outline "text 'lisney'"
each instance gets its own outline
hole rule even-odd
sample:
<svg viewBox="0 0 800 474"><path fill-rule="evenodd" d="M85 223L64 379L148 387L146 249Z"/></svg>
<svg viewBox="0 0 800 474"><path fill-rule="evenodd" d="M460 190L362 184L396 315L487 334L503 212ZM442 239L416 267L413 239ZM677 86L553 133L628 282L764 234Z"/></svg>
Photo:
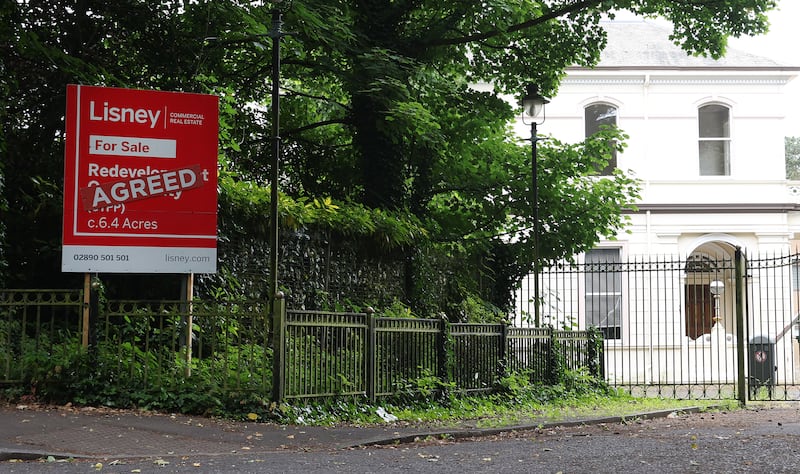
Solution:
<svg viewBox="0 0 800 474"><path fill-rule="evenodd" d="M90 101L89 106L89 120L96 121L147 124L152 130L157 124L162 110L155 110L139 108L138 109L112 106L107 102L103 102L102 107L96 106L95 101Z"/></svg>

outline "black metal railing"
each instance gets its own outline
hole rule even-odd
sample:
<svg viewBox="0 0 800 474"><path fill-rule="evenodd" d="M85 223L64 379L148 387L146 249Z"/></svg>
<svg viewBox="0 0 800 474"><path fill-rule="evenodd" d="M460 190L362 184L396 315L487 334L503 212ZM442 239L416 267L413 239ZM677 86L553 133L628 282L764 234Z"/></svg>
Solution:
<svg viewBox="0 0 800 474"><path fill-rule="evenodd" d="M359 395L370 399L414 392L432 392L444 386L463 392L494 391L500 379L511 370L527 374L533 383L556 383L552 376L556 361L569 368L587 367L599 371L599 365L590 365L591 354L599 352L599 346L592 348L590 334L538 329L509 328L504 324L450 324L441 319L386 318L370 313L338 313L314 311L286 311L286 324L281 345L284 349L280 391L273 391L273 354L267 305L257 301L102 301L89 329L84 322L87 305L81 292L44 292L7 290L0 293L0 381L7 383L67 382L67 368L82 361L113 393L141 391L168 391L184 380L193 380L227 393L280 394L281 399Z"/></svg>
<svg viewBox="0 0 800 474"><path fill-rule="evenodd" d="M558 265L540 272L541 319L555 329L526 327L526 315L532 314L532 298L523 282L513 325L448 323L439 319L383 318L373 314L287 311L286 326L273 339L269 309L263 302L231 301L158 302L114 301L100 303L96 316L89 318L89 299L79 290L0 290L0 382L6 384L53 378L83 350L96 356L104 369L119 374L107 382L132 387L159 387L189 377L204 377L223 390L267 394L273 389L274 341L283 343L279 396L289 398L359 395L375 398L428 386L434 379L458 391L477 392L492 390L504 375L526 373L536 383L557 383L562 369L586 367L591 373L603 374L609 384L637 395L682 398L744 398L741 384L748 384L750 398L800 400L800 317L800 254L768 255L745 259L738 250L735 255L698 255L688 258L643 258ZM597 325L603 340L588 330Z"/></svg>
<svg viewBox="0 0 800 474"><path fill-rule="evenodd" d="M465 392L485 392L494 390L509 365L506 356L515 352L522 341L534 337L542 337L548 342L523 358L515 358L511 366L515 370L529 374L532 383L549 383L554 360L565 360L561 367L573 369L584 367L596 370L595 375L600 375L601 366L588 364L592 354L599 354L601 341L591 338L591 332L574 333L549 329L510 329L504 324L486 324L448 323L442 320L406 318L382 318L369 313L335 313L308 311L287 311L285 385L281 391L285 398L301 398L340 395L363 395L371 399L431 387L424 385L436 379L437 384L452 385L453 390ZM536 370L537 366L548 367L546 371Z"/></svg>
<svg viewBox="0 0 800 474"><path fill-rule="evenodd" d="M374 351L368 360L374 361L369 373L375 383L367 385L367 395L371 398L395 394L402 390L414 389L408 386L408 382L446 373L444 347L443 342L446 329L443 320L430 320L399 318L371 318L374 329Z"/></svg>
<svg viewBox="0 0 800 474"><path fill-rule="evenodd" d="M33 375L57 353L75 351L80 348L82 331L84 324L84 307L83 292L76 290L0 290L0 383L19 383Z"/></svg>
<svg viewBox="0 0 800 474"><path fill-rule="evenodd" d="M744 399L743 386L750 386L750 398L800 400L800 352L798 324L800 320L800 254L762 255L748 259L740 249L719 255L697 253L687 258L639 256L626 261L616 258L605 261L596 257L588 261L566 262L542 270L539 277L542 322L558 327L585 328L597 325L604 337L602 363L608 384L641 396L659 396L677 398ZM529 323L535 301L530 288L534 286L529 279L523 282L517 298L516 325L524 327Z"/></svg>

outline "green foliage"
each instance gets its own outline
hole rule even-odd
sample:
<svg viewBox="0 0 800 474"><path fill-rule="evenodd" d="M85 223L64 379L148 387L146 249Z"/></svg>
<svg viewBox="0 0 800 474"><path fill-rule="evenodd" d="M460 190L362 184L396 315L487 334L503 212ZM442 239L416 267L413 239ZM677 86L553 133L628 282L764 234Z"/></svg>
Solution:
<svg viewBox="0 0 800 474"><path fill-rule="evenodd" d="M72 351L70 357L62 358L55 364L41 365L44 370L38 378L31 380L32 391L43 399L57 403L70 402L81 405L175 411L192 414L211 414L221 412L223 393L202 371L190 380L183 377L178 367L158 367L154 358L145 356L134 349L132 358L116 359L112 350L100 349L96 355L79 350Z"/></svg>
<svg viewBox="0 0 800 474"><path fill-rule="evenodd" d="M589 342L587 348L588 352L587 357L587 369L594 377L602 378L603 376L602 370L604 345L604 340L602 332L596 327L590 327L588 331L589 335Z"/></svg>
<svg viewBox="0 0 800 474"><path fill-rule="evenodd" d="M399 301L400 300L395 299L390 305L384 308L379 311L380 316L384 317L393 318L412 318L417 317L413 312L411 308Z"/></svg>
<svg viewBox="0 0 800 474"><path fill-rule="evenodd" d="M338 234L349 237L354 236L373 239L375 244L390 249L424 240L427 236L428 232L418 218L408 213L378 209L369 209L359 203L334 201L330 197L321 199L303 197L295 198L282 194L279 199L279 211L283 225L289 229L303 229L309 227L335 229ZM236 218L241 226L242 221L262 226L268 221L270 205L270 189L251 181L242 181L229 174L223 174L219 178L221 208L232 218Z"/></svg>
<svg viewBox="0 0 800 474"><path fill-rule="evenodd" d="M356 334L349 334L343 338L333 338L322 328L309 328L303 334L287 338L286 345L287 349L286 364L289 369L285 389L288 396L337 395L364 392L364 363L365 351L363 338Z"/></svg>
<svg viewBox="0 0 800 474"><path fill-rule="evenodd" d="M604 381L588 375L584 370L568 371L563 374L564 383L553 385L531 382L529 373L522 372L509 374L498 381L498 391L488 395L464 395L450 390L445 398L412 398L382 401L381 406L401 420L417 422L446 423L453 420L468 420L489 425L516 424L538 417L550 418L551 414L542 415L546 411L563 407L587 406L596 410L598 405L635 404L638 400L617 392L606 385ZM625 410L618 410L613 414L618 414Z"/></svg>
<svg viewBox="0 0 800 474"><path fill-rule="evenodd" d="M531 373L525 372L509 374L499 380L500 395L511 401L525 402L534 400L540 403L549 403L557 400L566 403L572 400L588 396L595 396L604 397L612 395L614 391L604 380L591 374L587 368L583 367L576 370L567 369L561 370L557 377L560 382L543 384L531 382Z"/></svg>
<svg viewBox="0 0 800 474"><path fill-rule="evenodd" d="M614 3L637 14L649 16L662 16L673 22L673 32L671 39L689 53L696 55L707 55L717 59L724 55L727 44L727 36L757 35L765 33L768 29L767 12L776 7L777 2L773 0L762 1L740 0L716 3L712 5L706 3L687 5L682 2L660 1L648 1L644 2L625 0Z"/></svg>
<svg viewBox="0 0 800 474"><path fill-rule="evenodd" d="M142 303L106 301L103 297L99 341L85 348L80 345L81 334L54 324L56 319L41 326L29 320L27 331L36 337L25 336L18 318L11 315L0 320L0 359L13 369L10 375L21 380L26 391L6 392L6 396L29 396L45 401L219 415L240 419L303 422L318 422L339 417L368 420L376 411L364 402L367 349L360 329L351 330L328 315L320 315L322 324L297 326L286 342L286 397L295 401L278 405L270 402L273 354L266 342L267 324L262 305L239 300L193 301L192 358L183 343L190 328L181 302ZM383 405L406 408L457 411L465 398L453 376L455 363L481 367L497 362L491 357L480 357L474 343L452 337L445 348L437 347L442 341L429 333L402 332L403 321L389 320L394 326L381 337L375 360L381 380L375 381ZM533 381L533 372L514 373L497 380L493 370L481 386L497 395L487 395L487 404L537 400L599 393L608 388L587 370L564 371L560 363L557 384L541 386L546 377ZM395 316L411 316L407 307L395 301ZM440 350L447 352L444 368L438 367ZM456 358L452 352L455 343L465 351ZM544 350L535 357L547 357Z"/></svg>
<svg viewBox="0 0 800 474"><path fill-rule="evenodd" d="M395 385L392 396L388 398L391 403L397 403L409 405L424 403L431 403L435 401L444 401L451 397L457 387L454 382L448 382L435 375L430 369L422 369L420 376L413 379L398 381Z"/></svg>
<svg viewBox="0 0 800 474"><path fill-rule="evenodd" d="M253 379L260 375L248 371L241 353L272 358L262 347L232 347L225 353L206 359L193 358L191 377L185 377L185 365L180 354L163 354L166 358L160 358L157 350L144 351L131 343L116 344L104 343L94 350L86 351L74 342L52 345L45 351L26 351L23 363L31 369L26 380L30 393L42 399L55 403L69 402L82 405L174 411L191 414L232 414L253 409Z"/></svg>
<svg viewBox="0 0 800 474"><path fill-rule="evenodd" d="M583 395L599 394L600 395L609 395L612 389L603 379L592 374L587 367L582 367L574 370L570 369L564 371L563 384L566 390L570 393L582 396Z"/></svg>
<svg viewBox="0 0 800 474"><path fill-rule="evenodd" d="M194 305L193 337L197 337L190 365L183 341L187 330L185 316L178 306L167 304L155 305L123 303L115 313L106 308L103 324L98 326L97 343L86 348L80 346L81 334L64 329L50 330L46 326L27 328L29 336L25 335L16 318L0 319L0 362L8 359L11 371L2 375L6 380L17 379L25 389L16 396L27 394L50 402L137 408L207 414L232 413L253 402L252 393L270 393L272 377L272 349L263 343L265 326L259 324L259 312L238 302L211 305L198 301Z"/></svg>
<svg viewBox="0 0 800 474"><path fill-rule="evenodd" d="M522 372L513 372L502 377L498 382L498 389L504 394L513 399L516 399L532 389L531 374L527 370Z"/></svg>
<svg viewBox="0 0 800 474"><path fill-rule="evenodd" d="M500 323L505 321L506 317L506 313L492 304L481 299L474 295L468 295L460 305L461 312L464 316L463 321L471 323Z"/></svg>
<svg viewBox="0 0 800 474"><path fill-rule="evenodd" d="M24 370L24 365L11 364L15 360L14 341L20 340L21 326L20 321L11 318L9 314L0 313L0 375L7 379L12 380L20 378L20 373L16 370Z"/></svg>
<svg viewBox="0 0 800 474"><path fill-rule="evenodd" d="M149 409L180 411L188 413L205 413L214 411L220 404L218 397L221 393L204 377L195 377L190 383L182 377L182 368L179 362L171 366L160 361L158 351L145 351L129 343L121 345L102 343L98 347L87 351L79 345L76 338L60 343L51 343L41 338L37 342L38 349L23 350L22 364L28 368L25 374L30 393L42 399L57 403L70 402L83 405L123 407L137 407Z"/></svg>

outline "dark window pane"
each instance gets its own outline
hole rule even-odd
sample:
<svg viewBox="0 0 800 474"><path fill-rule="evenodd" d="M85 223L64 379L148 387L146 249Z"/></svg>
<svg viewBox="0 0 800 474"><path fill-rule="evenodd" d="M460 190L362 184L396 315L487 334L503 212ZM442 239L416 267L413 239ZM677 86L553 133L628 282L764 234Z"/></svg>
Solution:
<svg viewBox="0 0 800 474"><path fill-rule="evenodd" d="M585 263L590 264L615 263L620 263L620 252L618 248L595 248L586 253Z"/></svg>
<svg viewBox="0 0 800 474"><path fill-rule="evenodd" d="M699 136L702 138L729 138L729 109L720 105L708 105L699 108Z"/></svg>
<svg viewBox="0 0 800 474"><path fill-rule="evenodd" d="M606 104L593 104L585 108L585 136L589 137L598 132L604 126L616 127L617 123L617 111L616 107ZM617 166L617 160L616 151L612 151L612 155L608 160L608 164L602 169L597 169L598 174L605 176L611 175Z"/></svg>
<svg viewBox="0 0 800 474"><path fill-rule="evenodd" d="M700 176L723 176L729 174L728 160L729 152L729 141L699 141L699 152Z"/></svg>
<svg viewBox="0 0 800 474"><path fill-rule="evenodd" d="M585 294L585 302L586 310L585 323L587 327L595 326L601 329L605 337L611 339L619 339L621 335L622 280L620 251L617 247L612 249L594 249L586 253Z"/></svg>
<svg viewBox="0 0 800 474"><path fill-rule="evenodd" d="M588 137L599 131L602 126L616 126L617 109L611 105L603 104L594 104L587 107L585 111L585 135Z"/></svg>
<svg viewBox="0 0 800 474"><path fill-rule="evenodd" d="M725 106L712 104L700 107L698 111L699 143L699 167L701 176L721 176L730 174L730 127L729 123L730 119L729 109Z"/></svg>

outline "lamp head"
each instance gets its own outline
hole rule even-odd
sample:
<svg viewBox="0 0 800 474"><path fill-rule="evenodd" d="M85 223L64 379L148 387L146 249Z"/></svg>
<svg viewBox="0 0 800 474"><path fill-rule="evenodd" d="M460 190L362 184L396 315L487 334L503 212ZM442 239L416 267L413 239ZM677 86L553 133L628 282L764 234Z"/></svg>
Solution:
<svg viewBox="0 0 800 474"><path fill-rule="evenodd" d="M723 281L715 280L710 283L710 290L712 294L712 295L716 296L721 295L724 291L724 285Z"/></svg>
<svg viewBox="0 0 800 474"><path fill-rule="evenodd" d="M538 86L535 84L527 84L525 94L522 98L523 118L523 123L531 123L537 120L539 116L544 110L545 105L550 101L538 93ZM530 121L524 121L527 117Z"/></svg>

